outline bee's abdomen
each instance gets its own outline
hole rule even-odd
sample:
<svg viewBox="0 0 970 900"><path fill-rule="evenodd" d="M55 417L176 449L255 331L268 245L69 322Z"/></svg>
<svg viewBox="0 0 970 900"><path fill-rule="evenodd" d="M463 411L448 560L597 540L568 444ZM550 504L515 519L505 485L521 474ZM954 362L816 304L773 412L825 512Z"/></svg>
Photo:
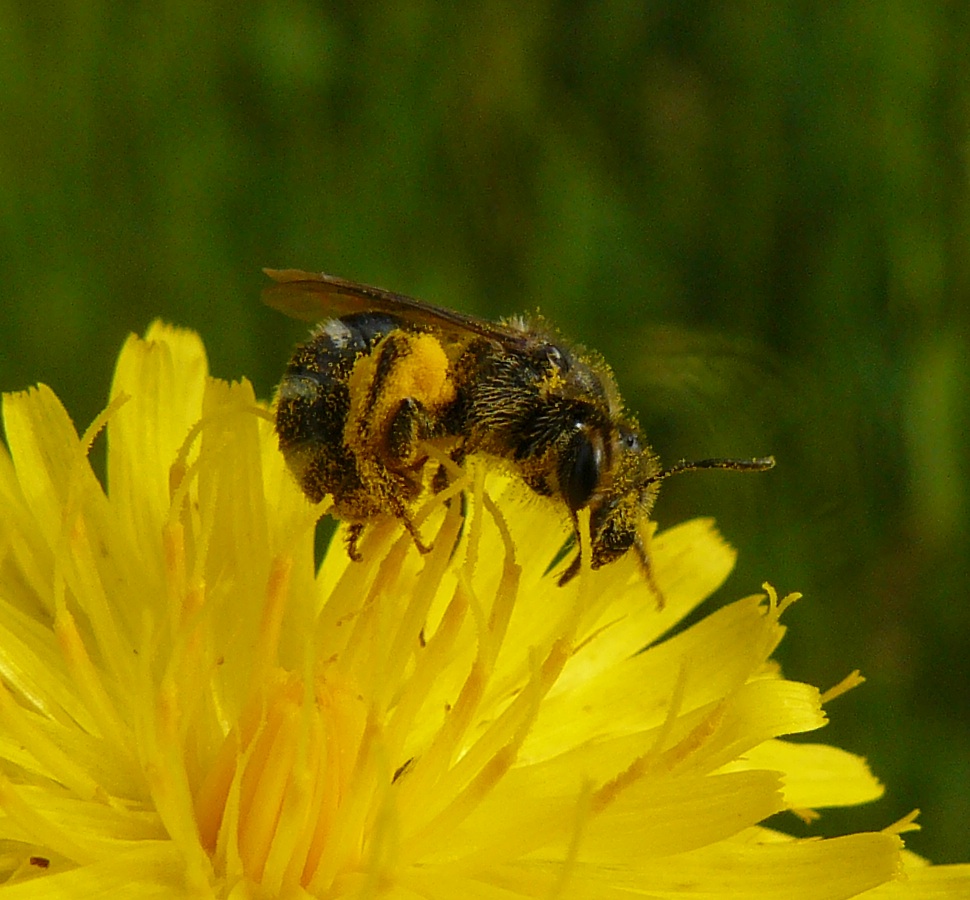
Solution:
<svg viewBox="0 0 970 900"><path fill-rule="evenodd" d="M288 365L277 394L276 425L280 447L290 467L308 498L317 503L328 494L339 496L355 493L361 489L360 476L354 454L344 445L344 433L351 406L349 382L355 366L361 358L370 355L382 339L400 327L400 321L393 316L371 313L363 313L330 320L321 324L308 341L298 347Z"/></svg>

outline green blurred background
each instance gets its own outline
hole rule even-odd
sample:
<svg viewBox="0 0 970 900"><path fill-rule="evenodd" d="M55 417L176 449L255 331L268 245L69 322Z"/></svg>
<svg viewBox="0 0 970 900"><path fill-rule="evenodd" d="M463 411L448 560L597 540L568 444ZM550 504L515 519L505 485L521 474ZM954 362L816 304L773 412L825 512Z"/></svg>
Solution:
<svg viewBox="0 0 970 900"><path fill-rule="evenodd" d="M785 617L791 630L780 652L788 675L828 687L859 666L870 681L829 707L834 723L818 736L868 756L889 790L879 804L826 814L809 830L790 817L778 823L799 834L882 827L919 805L925 831L908 837L910 846L940 862L970 858L970 613L968 609L968 332L970 328L970 6L956 3L532 2L311 4L307 2L122 4L84 0L30 4L0 1L0 389L17 389L42 379L56 389L82 429L101 408L120 342L158 316L202 332L216 375L250 378L267 398L302 327L261 306L262 265L321 269L489 316L539 308L566 333L604 351L655 446L668 463L685 456L777 454L779 469L762 476L703 474L669 482L656 512L662 524L711 513L741 552L739 567L719 601L757 590L764 579L808 596Z"/></svg>

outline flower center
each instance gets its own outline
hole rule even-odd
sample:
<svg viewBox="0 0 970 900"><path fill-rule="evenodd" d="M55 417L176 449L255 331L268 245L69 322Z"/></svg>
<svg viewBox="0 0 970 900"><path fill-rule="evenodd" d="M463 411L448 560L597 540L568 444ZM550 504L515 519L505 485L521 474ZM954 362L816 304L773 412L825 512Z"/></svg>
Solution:
<svg viewBox="0 0 970 900"><path fill-rule="evenodd" d="M358 761L368 715L360 696L347 686L318 676L308 690L306 682L295 674L277 670L240 716L239 724L227 735L197 795L195 805L201 838L217 870L222 870L230 880L240 874L256 883L277 888L306 886L323 876L329 882L337 871L322 873L320 863L353 867L361 855L361 820L351 812L361 798L347 804L348 792Z"/></svg>

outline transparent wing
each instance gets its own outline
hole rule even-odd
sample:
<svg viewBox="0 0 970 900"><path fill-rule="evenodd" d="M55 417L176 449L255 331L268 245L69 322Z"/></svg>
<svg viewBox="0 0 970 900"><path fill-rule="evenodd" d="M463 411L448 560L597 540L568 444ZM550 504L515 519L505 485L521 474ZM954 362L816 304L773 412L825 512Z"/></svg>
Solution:
<svg viewBox="0 0 970 900"><path fill-rule="evenodd" d="M408 322L427 327L459 339L475 334L508 345L526 346L527 338L526 332L498 323L493 323L468 315L435 306L407 296L321 273L310 273L299 270L285 270L263 269L276 283L263 290L263 301L269 306L290 316L304 321L315 322L330 316L340 316L359 312L378 311L394 315Z"/></svg>

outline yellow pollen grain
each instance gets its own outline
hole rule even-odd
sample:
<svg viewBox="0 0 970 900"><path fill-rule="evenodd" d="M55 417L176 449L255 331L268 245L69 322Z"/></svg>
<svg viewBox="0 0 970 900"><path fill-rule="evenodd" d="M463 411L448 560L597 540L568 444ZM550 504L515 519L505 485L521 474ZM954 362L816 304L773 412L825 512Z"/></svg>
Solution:
<svg viewBox="0 0 970 900"><path fill-rule="evenodd" d="M425 410L432 412L453 401L456 395L448 358L440 342L431 334L410 334L406 336L407 352L394 361L390 371L385 374L376 399L371 396L381 357L379 353L361 357L356 362L348 384L351 400L344 433L344 441L349 447L359 448L362 441L364 446L389 424L405 400L413 399L419 402Z"/></svg>
<svg viewBox="0 0 970 900"><path fill-rule="evenodd" d="M431 334L417 334L410 341L410 353L396 366L387 386L390 397L400 400L409 397L419 398L426 407L437 408L455 399L455 386L449 375L449 360L440 342Z"/></svg>
<svg viewBox="0 0 970 900"><path fill-rule="evenodd" d="M544 398L562 391L566 382L560 369L555 368L540 382L539 387L540 396Z"/></svg>

